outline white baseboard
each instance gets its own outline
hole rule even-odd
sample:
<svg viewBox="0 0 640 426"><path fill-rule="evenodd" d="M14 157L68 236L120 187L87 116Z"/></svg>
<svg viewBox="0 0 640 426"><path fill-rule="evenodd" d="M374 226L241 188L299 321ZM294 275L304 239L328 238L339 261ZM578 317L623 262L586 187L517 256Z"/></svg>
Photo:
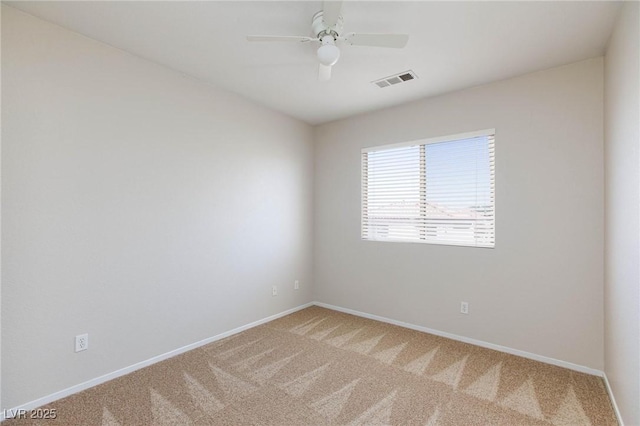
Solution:
<svg viewBox="0 0 640 426"><path fill-rule="evenodd" d="M614 409L615 414L617 419L620 426L624 426L624 422L623 421L617 404L606 373L603 373L603 377L607 391Z"/></svg>
<svg viewBox="0 0 640 426"><path fill-rule="evenodd" d="M341 312L379 321L447 338L506 353L558 366L588 374L597 376L604 377L604 372L596 369L528 352L495 344L429 328L408 323L350 309L320 302L313 302L314 305Z"/></svg>
<svg viewBox="0 0 640 426"><path fill-rule="evenodd" d="M205 345L279 318L303 309L313 305L313 302L310 302L236 328L231 330L156 356L129 366L62 390L10 409L3 409L0 413L0 421L5 420L11 413L15 414L23 410L28 411L42 406L71 395L114 379L159 362Z"/></svg>

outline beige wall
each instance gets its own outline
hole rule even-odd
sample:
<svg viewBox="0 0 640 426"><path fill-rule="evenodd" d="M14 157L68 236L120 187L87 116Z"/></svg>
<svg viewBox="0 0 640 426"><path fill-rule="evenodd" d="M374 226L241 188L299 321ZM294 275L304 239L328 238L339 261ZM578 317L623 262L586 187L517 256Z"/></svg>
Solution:
<svg viewBox="0 0 640 426"><path fill-rule="evenodd" d="M605 370L623 419L626 425L640 425L640 148L640 25L639 2L627 2L621 11L605 57L605 188L606 192L605 213L606 221L605 264Z"/></svg>
<svg viewBox="0 0 640 426"><path fill-rule="evenodd" d="M316 131L315 236L315 300L521 350L597 369L603 368L603 117L603 61L599 58L408 104L320 126ZM496 249L489 249L401 243L369 242L360 240L360 149L366 147L486 129L496 128ZM461 300L470 302L470 315L459 314Z"/></svg>
<svg viewBox="0 0 640 426"><path fill-rule="evenodd" d="M302 123L123 52L6 7L2 12L2 217L3 223L2 246L2 408L10 408L180 347L311 301L312 268L312 128ZM90 350L78 354L73 351L74 336L86 332L90 335ZM271 285L280 285L280 296L271 297ZM301 279L302 289L293 291L293 280Z"/></svg>

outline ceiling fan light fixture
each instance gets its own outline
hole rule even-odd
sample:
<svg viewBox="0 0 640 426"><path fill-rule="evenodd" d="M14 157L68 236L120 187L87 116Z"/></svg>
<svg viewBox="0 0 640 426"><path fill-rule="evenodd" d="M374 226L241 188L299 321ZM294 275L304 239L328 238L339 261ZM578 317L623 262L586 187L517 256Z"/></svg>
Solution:
<svg viewBox="0 0 640 426"><path fill-rule="evenodd" d="M329 66L333 66L338 60L340 56L340 50L335 44L333 37L329 36L325 36L322 40L322 45L318 48L317 52L317 56L319 61L322 65Z"/></svg>

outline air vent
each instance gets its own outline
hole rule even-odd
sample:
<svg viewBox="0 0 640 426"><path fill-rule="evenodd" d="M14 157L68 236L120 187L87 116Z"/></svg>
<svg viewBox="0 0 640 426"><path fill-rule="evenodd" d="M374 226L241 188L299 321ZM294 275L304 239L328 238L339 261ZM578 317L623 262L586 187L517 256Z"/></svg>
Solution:
<svg viewBox="0 0 640 426"><path fill-rule="evenodd" d="M378 80L371 82L381 88L387 87L401 83L413 80L418 78L413 71L410 70L394 75Z"/></svg>

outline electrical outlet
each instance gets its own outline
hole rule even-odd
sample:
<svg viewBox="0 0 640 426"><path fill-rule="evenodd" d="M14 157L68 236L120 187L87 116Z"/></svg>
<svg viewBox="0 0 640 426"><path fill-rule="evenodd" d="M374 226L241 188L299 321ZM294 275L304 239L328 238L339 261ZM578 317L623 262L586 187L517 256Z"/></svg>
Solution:
<svg viewBox="0 0 640 426"><path fill-rule="evenodd" d="M78 352L83 351L88 349L89 342L88 338L88 334L84 334L80 335L75 336L75 352Z"/></svg>
<svg viewBox="0 0 640 426"><path fill-rule="evenodd" d="M468 314L469 312L469 306L468 302L461 302L460 312L463 314Z"/></svg>
<svg viewBox="0 0 640 426"><path fill-rule="evenodd" d="M278 295L277 286L274 285L272 288L272 296L276 296Z"/></svg>
<svg viewBox="0 0 640 426"><path fill-rule="evenodd" d="M295 280L294 285L294 290L298 290L299 288L299 280Z"/></svg>

